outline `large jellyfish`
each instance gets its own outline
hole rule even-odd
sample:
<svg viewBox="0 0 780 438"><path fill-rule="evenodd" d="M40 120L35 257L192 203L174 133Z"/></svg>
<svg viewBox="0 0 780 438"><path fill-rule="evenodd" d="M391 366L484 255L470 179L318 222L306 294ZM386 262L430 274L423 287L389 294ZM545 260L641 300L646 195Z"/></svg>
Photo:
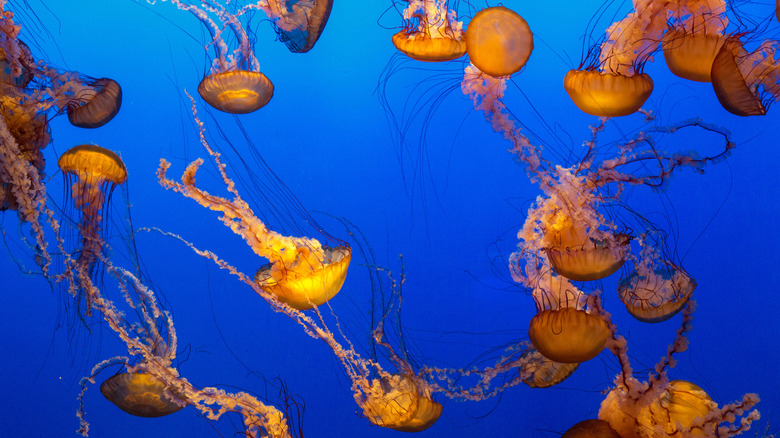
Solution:
<svg viewBox="0 0 780 438"><path fill-rule="evenodd" d="M769 104L777 100L780 96L780 65L775 58L778 42L769 40L764 42L752 52L748 52L738 38L732 37L725 42L714 59L711 71L713 88L722 106L731 113L740 116L765 115Z"/></svg>
<svg viewBox="0 0 780 438"><path fill-rule="evenodd" d="M127 172L123 162L115 152L95 145L79 145L68 150L59 157L58 164L62 171L76 209L80 212L79 231L81 238L81 247L73 269L89 277L95 276L95 264L102 258L104 241L100 236L101 224L105 207L115 186L124 183L127 178ZM89 293L89 289L84 289L86 304L85 314L90 315L93 298Z"/></svg>
<svg viewBox="0 0 780 438"><path fill-rule="evenodd" d="M466 52L466 43L461 21L457 21L456 12L449 9L448 0L410 0L407 7L403 11L403 17L405 21L404 29L394 35L392 41L395 47L402 53L416 60L434 62L453 60L463 56Z"/></svg>
<svg viewBox="0 0 780 438"><path fill-rule="evenodd" d="M273 21L277 33L282 41L291 52L298 53L304 53L310 51L319 39L325 27L331 12L333 0L268 0L264 10Z"/></svg>

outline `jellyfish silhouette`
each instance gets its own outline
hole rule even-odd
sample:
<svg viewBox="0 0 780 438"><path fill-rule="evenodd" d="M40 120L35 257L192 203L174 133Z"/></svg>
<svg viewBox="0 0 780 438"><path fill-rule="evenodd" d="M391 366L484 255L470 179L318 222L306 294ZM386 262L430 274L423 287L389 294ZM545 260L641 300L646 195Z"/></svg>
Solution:
<svg viewBox="0 0 780 438"><path fill-rule="evenodd" d="M95 145L86 144L73 147L59 157L58 164L64 175L66 185L76 208L80 212L79 231L81 238L81 247L73 268L82 281L94 275L96 263L102 259L104 242L101 233L102 214L115 186L124 183L127 178L127 172L123 162L115 152ZM82 288L86 301L86 314L90 315L94 297L89 294L89 288Z"/></svg>
<svg viewBox="0 0 780 438"><path fill-rule="evenodd" d="M120 86L115 80L106 78L85 81L87 87L77 92L73 100L68 103L67 108L68 119L72 125L83 128L97 128L104 125L114 118L120 109L122 100L122 91Z"/></svg>
<svg viewBox="0 0 780 438"><path fill-rule="evenodd" d="M780 97L780 65L775 58L778 43L774 41L765 41L756 50L749 52L745 49L737 37L731 37L724 43L713 62L711 71L712 85L717 97L724 109L738 116L766 115L767 105Z"/></svg>
<svg viewBox="0 0 780 438"><path fill-rule="evenodd" d="M266 12L273 19L274 27L280 39L292 53L304 53L310 51L319 39L325 27L331 12L333 0L269 0Z"/></svg>
<svg viewBox="0 0 780 438"><path fill-rule="evenodd" d="M478 12L468 25L466 32L466 44L471 63L483 72L496 77L509 76L519 71L527 62L533 50L533 36L527 22L517 13L503 6L497 6L484 9Z"/></svg>
<svg viewBox="0 0 780 438"><path fill-rule="evenodd" d="M449 9L449 0L411 0L403 11L404 29L393 35L392 40L395 47L402 53L416 60L432 62L438 62L451 60L459 58L466 53L466 43L461 22L457 21L455 11Z"/></svg>

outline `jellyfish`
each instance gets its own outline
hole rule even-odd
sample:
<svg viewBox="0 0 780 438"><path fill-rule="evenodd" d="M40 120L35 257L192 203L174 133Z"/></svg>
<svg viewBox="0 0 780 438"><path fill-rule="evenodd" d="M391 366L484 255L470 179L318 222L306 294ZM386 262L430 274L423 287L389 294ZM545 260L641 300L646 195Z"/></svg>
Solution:
<svg viewBox="0 0 780 438"><path fill-rule="evenodd" d="M419 391L414 379L402 374L395 374L389 376L373 380L366 392L365 398L361 405L364 416L373 424L383 427L406 432L417 432L425 430L435 423L442 411L442 405L432 400L431 395Z"/></svg>
<svg viewBox="0 0 780 438"><path fill-rule="evenodd" d="M73 147L59 157L58 165L62 171L76 209L80 212L79 231L81 235L82 243L74 268L82 277L93 277L96 264L102 258L104 242L100 235L102 216L104 210L115 186L124 183L127 178L127 172L124 164L117 154L110 150L94 145L85 144ZM84 289L86 301L86 314L90 315L94 297L88 294L89 289Z"/></svg>
<svg viewBox="0 0 780 438"><path fill-rule="evenodd" d="M106 78L88 80L84 89L77 91L74 99L69 102L67 108L68 119L72 125L83 128L97 128L103 126L115 117L121 107L122 97L121 87L115 80Z"/></svg>
<svg viewBox="0 0 780 438"><path fill-rule="evenodd" d="M676 10L675 19L663 36L661 45L666 63L672 73L686 79L702 82L711 82L711 72L713 61L727 38L723 33L728 23L725 0L705 2L680 2L680 10Z"/></svg>
<svg viewBox="0 0 780 438"><path fill-rule="evenodd" d="M615 387L607 394L599 409L599 419L605 421L622 437L648 438L689 436L698 437L731 437L749 429L752 422L760 418L759 412L753 408L759 401L757 394L746 394L741 401L719 407L700 387L687 381L669 380L668 371L675 363L674 355L686 350L688 344L685 335L691 329L695 304L691 299L682 311L682 325L677 331L674 341L668 348L666 354L650 374L647 381L641 381L634 377L627 351L626 340L613 331L608 347L617 356L622 369L615 379Z"/></svg>
<svg viewBox="0 0 780 438"><path fill-rule="evenodd" d="M279 17L272 12L279 12L287 7L271 0L271 4L263 0L245 5L232 12L217 1L205 1L199 6L192 4L186 4L178 0L167 0L181 10L189 11L206 27L212 37L212 41L205 46L207 51L212 46L216 53L209 74L198 84L198 92L207 103L218 110L233 114L244 114L253 112L265 106L272 99L274 87L270 80L260 71L259 63L253 51L253 39L242 24L241 19L244 15L258 9L266 11L272 19ZM234 50L229 51L227 36L222 34L227 28L231 31L238 45ZM299 2L306 5L311 2Z"/></svg>
<svg viewBox="0 0 780 438"><path fill-rule="evenodd" d="M144 373L119 373L101 383L100 390L104 397L126 412L135 416L151 418L165 416L181 410L185 406L172 400L165 392L167 388L160 380L152 375Z"/></svg>
<svg viewBox="0 0 780 438"><path fill-rule="evenodd" d="M533 36L527 22L517 13L503 6L497 6L484 9L478 12L468 25L466 32L466 44L471 63L483 72L496 77L509 76L517 72L525 66L533 50Z"/></svg>
<svg viewBox="0 0 780 438"><path fill-rule="evenodd" d="M748 52L737 38L731 37L724 43L713 62L711 71L712 85L717 97L724 109L739 116L765 115L768 105L780 96L780 66L775 58L778 43L774 41L766 41L752 52Z"/></svg>
<svg viewBox="0 0 780 438"><path fill-rule="evenodd" d="M198 388L181 375L175 365L177 346L177 337L171 313L161 308L155 293L130 271L114 265L107 259L101 258L107 273L114 278L129 308L135 310L128 313L139 317L137 321L128 320L114 302L106 298L87 275L81 277L82 285L94 299L94 307L127 348L128 355L109 358L95 365L89 375L81 380L80 405L77 415L80 421L79 433L86 437L90 429L84 408L84 396L90 383L94 384L97 376L108 367L119 365L126 371L116 374L102 383L100 389L105 398L130 415L146 417L158 417L170 414L188 406L198 409L205 418L216 421L226 414L235 412L242 416L245 436L253 438L287 438L291 436L287 421L282 412L272 406L266 405L255 397L244 392L231 393L215 387Z"/></svg>
<svg viewBox="0 0 780 438"><path fill-rule="evenodd" d="M392 41L395 47L402 53L415 60L433 62L447 61L459 58L466 53L466 43L465 36L462 30L462 23L457 20L455 11L449 9L448 0L411 0L403 12L405 23L404 29L393 35Z"/></svg>
<svg viewBox="0 0 780 438"><path fill-rule="evenodd" d="M687 303L696 287L696 282L685 270L669 261L650 258L642 258L633 271L619 282L618 293L628 312L637 319L644 322L661 322L669 319L678 313Z"/></svg>
<svg viewBox="0 0 780 438"><path fill-rule="evenodd" d="M545 388L557 385L562 382L573 374L579 366L579 362L569 363L564 363L556 362L547 358L534 348L529 348L522 356L527 359L526 364L518 370L525 384L532 388Z"/></svg>
<svg viewBox="0 0 780 438"><path fill-rule="evenodd" d="M265 10L268 15L273 18L274 27L281 40L292 53L304 53L310 51L319 39L325 27L331 12L333 0L307 0L303 1L297 0L269 0Z"/></svg>

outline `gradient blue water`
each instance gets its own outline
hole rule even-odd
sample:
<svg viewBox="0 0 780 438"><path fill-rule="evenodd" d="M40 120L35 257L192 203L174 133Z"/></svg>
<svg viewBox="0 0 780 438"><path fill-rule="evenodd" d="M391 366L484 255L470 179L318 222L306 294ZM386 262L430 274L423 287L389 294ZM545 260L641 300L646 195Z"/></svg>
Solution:
<svg viewBox="0 0 780 438"><path fill-rule="evenodd" d="M403 167L399 162L399 150L375 91L383 69L395 52L389 40L400 19L387 2L336 0L328 26L316 48L307 54L290 54L266 22L259 25L256 49L263 71L277 86L270 105L241 119L265 160L308 209L347 218L363 231L381 263L397 271L401 252L406 266L403 321L412 352L420 363L464 368L486 350L523 338L535 307L529 296L508 286L503 262L490 257L511 252L527 206L539 193L506 150L509 144L494 132L457 88L427 121L426 166L422 180L405 179L418 151L420 123L410 126ZM660 55L646 69L657 84L647 106L665 123L696 116L731 130L738 145L729 159L699 175L681 171L664 192L675 209L662 212L654 202L659 196L637 188L627 201L658 222L669 221L687 270L696 277L698 306L690 346L670 375L700 384L719 404L734 401L747 391L761 394L760 411L773 417L780 409L777 301L779 244L777 107L761 118L739 118L722 111L709 84L688 83L669 74ZM34 19L49 31L28 29L24 37L38 54L56 64L94 76L116 78L125 90L123 108L114 121L96 131L72 128L62 116L51 123L54 142L47 150L50 195L59 204L63 187L54 165L56 154L78 143L95 143L120 153L129 171L129 195L135 227L153 226L178 234L251 272L261 262L210 212L159 186L154 175L160 157L171 160L178 176L188 160L205 155L196 140L183 90L194 91L204 72L203 35L198 21L162 1L154 6L129 0L50 2L29 1L38 17L17 15L23 25ZM277 400L277 394L264 383L279 377L307 403L302 429L307 437L390 436L401 433L374 427L356 413L348 382L329 349L308 337L290 320L273 312L246 287L171 239L147 233L138 237L140 255L173 312L180 343L191 347L180 372L198 386L227 384ZM123 352L124 347L105 326L71 337L62 326L64 298L39 277L23 275L5 254L0 269L3 396L0 400L0 437L75 436L78 381L96 362ZM535 34L536 48L525 70L513 78L526 97L510 86L506 104L555 151L577 150L595 119L576 110L560 85L565 71L577 66L588 21L601 5L599 1L568 2L557 6L509 0L503 3L525 17ZM555 437L579 420L593 417L616 372L615 362L605 354L585 364L562 386L541 391L516 386L497 399L476 403L444 402L443 418L421 436ZM85 407L94 437L230 436L238 429L228 421L209 423L190 408L162 419L133 418L107 402L93 385L87 393ZM628 339L635 370L649 369L666 350L680 319L647 326L630 319L614 295L615 280L603 281L607 309ZM355 343L367 344L370 291L358 264L333 305ZM420 67L392 77L387 87L394 111L413 110L404 99L421 91L412 87L435 74ZM668 148L710 150L713 138L682 136ZM214 114L240 152L246 146L230 117ZM631 116L610 126L612 137L636 128L640 116ZM15 241L15 214L1 217L8 241ZM457 85L461 63L451 63L445 85ZM320 215L333 235L345 235L341 226ZM770 17L773 5L753 4L753 10ZM209 189L220 190L211 177L202 179Z"/></svg>

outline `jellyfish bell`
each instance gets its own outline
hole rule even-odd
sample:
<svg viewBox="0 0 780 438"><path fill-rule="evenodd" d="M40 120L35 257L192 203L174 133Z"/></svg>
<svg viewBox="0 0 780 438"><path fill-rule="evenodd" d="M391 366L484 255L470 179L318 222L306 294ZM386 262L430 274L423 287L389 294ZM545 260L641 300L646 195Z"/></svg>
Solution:
<svg viewBox="0 0 780 438"><path fill-rule="evenodd" d="M562 438L622 438L617 433L606 421L595 419L590 419L579 422L573 426L560 437Z"/></svg>
<svg viewBox="0 0 780 438"><path fill-rule="evenodd" d="M766 109L759 92L762 77L768 76L763 64L754 59L755 54L761 56L760 49L752 53L748 53L737 38L729 38L723 45L713 61L711 72L712 85L716 95L723 108L735 115L743 116L766 115Z"/></svg>
<svg viewBox="0 0 780 438"><path fill-rule="evenodd" d="M531 388L547 388L559 384L573 374L579 366L579 362L571 363L561 363L548 359L537 350L533 348L530 348L522 354L523 364L519 371L522 381Z"/></svg>
<svg viewBox="0 0 780 438"><path fill-rule="evenodd" d="M113 119L120 110L122 101L122 89L117 81L107 78L101 78L87 81L84 87L76 91L75 97L68 102L67 109L68 119L73 126L91 129L101 127Z"/></svg>
<svg viewBox="0 0 780 438"><path fill-rule="evenodd" d="M386 377L372 380L370 387L366 388L366 396L361 406L363 410L363 415L373 424L383 427L406 432L419 432L427 429L437 421L442 411L442 406L427 395L420 393L414 379L407 375L401 374L394 374Z"/></svg>
<svg viewBox="0 0 780 438"><path fill-rule="evenodd" d="M579 109L588 114L603 117L617 117L631 114L639 110L652 93L653 89L653 82L649 75L642 73L637 73L630 76L616 73L601 72L595 69L576 70L571 70L565 75L563 85L571 99Z"/></svg>
<svg viewBox="0 0 780 438"><path fill-rule="evenodd" d="M127 178L127 170L120 157L113 151L96 145L85 144L73 147L61 155L58 160L59 167L66 174L75 175L88 181L98 190L104 183L115 184L123 184ZM74 193L74 196L80 196L84 194Z"/></svg>
<svg viewBox="0 0 780 438"><path fill-rule="evenodd" d="M392 40L393 45L402 53L415 60L429 62L439 62L452 60L462 57L466 52L466 46L465 33L461 30L462 24L454 19L454 12L449 11L447 0L423 0L416 2L409 2L409 6L404 11L404 17L408 19L404 29L393 35Z"/></svg>
<svg viewBox="0 0 780 438"><path fill-rule="evenodd" d="M180 399L175 395L157 378L152 375L144 373L120 373L106 380L101 384L100 389L105 398L127 413L135 416L151 418L165 416L178 411L186 406L186 402Z"/></svg>
<svg viewBox="0 0 780 438"><path fill-rule="evenodd" d="M534 316L530 321L528 334L534 347L545 357L553 361L564 363L581 363L596 357L604 347L610 334L609 327L601 316L571 307L565 307L554 309L547 309Z"/></svg>
<svg viewBox="0 0 780 438"><path fill-rule="evenodd" d="M503 6L496 6L481 10L473 17L466 30L466 45L471 63L483 72L496 77L509 76L521 70L527 62L533 50L533 35L527 22L517 13Z"/></svg>
<svg viewBox="0 0 780 438"><path fill-rule="evenodd" d="M276 8L279 19L274 20L274 27L280 39L292 53L305 53L311 50L319 39L325 27L331 12L333 0L270 0L269 7Z"/></svg>
<svg viewBox="0 0 780 438"><path fill-rule="evenodd" d="M682 269L668 262L664 262L658 267L647 269L636 269L628 276L619 282L618 293L630 314L639 321L651 323L666 321L681 311L688 302L696 286L696 281Z"/></svg>
<svg viewBox="0 0 780 438"><path fill-rule="evenodd" d="M713 34L705 32L691 32L681 27L671 27L664 35L662 41L662 48L667 65L670 71L679 77L700 82L711 82L711 71L714 60L726 40L725 36L717 33Z"/></svg>
<svg viewBox="0 0 780 438"><path fill-rule="evenodd" d="M628 253L630 237L621 233L613 234L605 232L603 238L589 237L582 227L572 224L557 231L554 226L545 236L548 242L552 242L551 246L544 248L550 263L557 273L571 280L578 281L591 281L604 278L616 272L624 263Z"/></svg>
<svg viewBox="0 0 780 438"><path fill-rule="evenodd" d="M612 389L600 406L599 418L607 422L620 436L627 437L647 438L663 436L674 437L703 437L712 436L714 425L701 421L718 407L708 394L695 384L681 380L672 380L657 397L632 405L621 402L631 397L624 385Z"/></svg>
<svg viewBox="0 0 780 438"><path fill-rule="evenodd" d="M286 266L279 262L271 263L260 268L255 276L255 280L260 287L276 296L278 300L298 310L305 310L324 304L339 292L344 283L351 258L351 248L346 245L334 247L323 246L324 263L304 257L299 257L291 266Z"/></svg>
<svg viewBox="0 0 780 438"><path fill-rule="evenodd" d="M244 70L232 70L206 76L199 84L198 91L202 98L211 106L221 111L233 114L244 114L253 112L265 106L273 98L274 87L270 80L262 73Z"/></svg>

